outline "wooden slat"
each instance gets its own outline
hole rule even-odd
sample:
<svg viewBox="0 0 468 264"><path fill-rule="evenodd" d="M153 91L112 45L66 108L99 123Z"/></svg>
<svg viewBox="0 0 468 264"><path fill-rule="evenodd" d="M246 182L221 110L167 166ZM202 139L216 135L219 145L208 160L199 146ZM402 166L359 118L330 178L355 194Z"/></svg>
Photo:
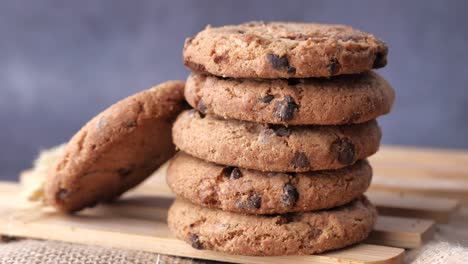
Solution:
<svg viewBox="0 0 468 264"><path fill-rule="evenodd" d="M392 193L410 195L418 195L428 197L437 197L455 199L468 204L468 181L455 180L437 179L428 179L430 178L421 179L413 178L407 175L401 175L387 176L375 175L370 187L370 191Z"/></svg>
<svg viewBox="0 0 468 264"><path fill-rule="evenodd" d="M433 236L433 230L436 223L432 220L425 220L410 218L383 216L379 216L377 224L374 228L373 235L376 239L371 240L374 244L407 248L416 248L421 246L425 242ZM137 218L164 221L167 214L167 209L172 199L159 197L133 196L112 205L104 206L100 206L95 209L85 211L85 213L101 214L110 215L131 217L132 219Z"/></svg>
<svg viewBox="0 0 468 264"><path fill-rule="evenodd" d="M79 214L80 217L95 217L100 218L105 217L109 219L110 225L114 219L125 218L140 220L159 222L165 222L167 214L167 210L172 201L172 198L156 197L152 197L136 195L121 200L115 203L107 205L102 205L92 209L87 209ZM376 225L375 232L380 234L406 232L412 237L421 237L425 234L420 229L416 229L410 232L407 230L400 228L399 224L404 222L403 220L393 226L388 224L384 226ZM375 244L397 246L411 248L417 247L421 244L415 244L414 242L401 240L400 244L394 240L388 240L382 239L374 242ZM29 218L36 215L31 213L40 209L41 208L37 207L27 212L30 212ZM386 216L379 216L386 223ZM408 219L408 226L414 220ZM387 234L387 237L391 237L390 234Z"/></svg>
<svg viewBox="0 0 468 264"><path fill-rule="evenodd" d="M377 243L380 241L385 241L385 245L392 246L396 246L406 248L417 248L419 247L433 237L435 229L435 223L433 220L429 220L409 218L385 216L379 216L375 227L368 240L369 243Z"/></svg>
<svg viewBox="0 0 468 264"><path fill-rule="evenodd" d="M103 218L110 222L103 229L116 224L119 225L119 219L130 219L134 221L149 221L155 223L165 223L168 208L172 201L172 198L142 195L138 193L129 193L126 197L113 204L103 205L90 209L85 210L75 217L82 220L85 219L92 225ZM400 228L400 224L405 224L405 219L401 220L395 225L390 225L385 216L382 216L380 221L387 224L383 225L377 224L374 231L381 236L393 238L390 240L381 239L375 240L375 244L405 247L417 247L421 243L415 243L415 238L420 237L419 241L423 241L422 236L424 236L426 231L425 226L419 229L409 230ZM19 205L21 209L17 211L16 217L21 216L17 219L24 220L26 216L30 221L36 217L40 218L37 212L40 211L38 207L32 208L25 207L25 211L21 208L21 202L10 203L3 208L11 209L13 204L15 208ZM45 218L48 219L49 224L54 224L59 220L65 221L72 219L67 216L46 215ZM401 240L395 239L402 233L408 234L408 238L414 239L405 241L404 235ZM10 188L10 199L14 197L14 193L19 193L14 188ZM145 226L144 224L138 223L125 223L125 225L130 225ZM412 224L411 219L408 219L409 223L403 226L408 226ZM96 224L96 228L100 227ZM393 237L391 233L395 234Z"/></svg>
<svg viewBox="0 0 468 264"><path fill-rule="evenodd" d="M371 159L371 163L373 167L375 174L381 176L392 177L396 175L404 175L412 178L427 179L425 178L434 179L443 179L447 182L447 179L454 180L459 180L464 181L468 180L468 172L465 168L455 167L446 167L438 165L424 165L424 166L412 164L403 163L383 162L377 162Z"/></svg>
<svg viewBox="0 0 468 264"><path fill-rule="evenodd" d="M258 257L234 256L211 251L195 250L184 242L174 238L164 222L152 220L144 220L118 216L114 214L100 214L93 210L88 210L82 214L70 216L65 216L45 210L41 212L36 208L19 210L13 209L0 209L0 213L5 217L0 218L0 234L12 236L54 240L78 243L147 251L164 254L204 259L241 263L337 263L401 263L404 250L399 248L362 244L320 255L304 256Z"/></svg>
<svg viewBox="0 0 468 264"><path fill-rule="evenodd" d="M437 198L413 195L406 195L399 193L369 192L365 193L371 201L377 206L380 215L398 216L428 219L432 219L440 223L447 223L452 215L455 213L460 204L456 199Z"/></svg>
<svg viewBox="0 0 468 264"><path fill-rule="evenodd" d="M435 175L438 173L444 173L439 175L450 178L455 177L462 177L467 180L468 174L468 151L443 149L421 148L404 147L394 146L382 146L379 152L378 152L370 158L371 163L375 165L378 173L385 171L380 169L381 167L390 168L410 168L425 169Z"/></svg>

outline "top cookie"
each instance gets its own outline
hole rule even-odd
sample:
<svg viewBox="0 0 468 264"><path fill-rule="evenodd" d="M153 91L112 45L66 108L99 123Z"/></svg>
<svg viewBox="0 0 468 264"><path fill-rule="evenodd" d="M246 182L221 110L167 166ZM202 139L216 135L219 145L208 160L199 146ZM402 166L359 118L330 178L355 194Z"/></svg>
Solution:
<svg viewBox="0 0 468 264"><path fill-rule="evenodd" d="M250 22L244 24L219 27L215 28L208 26L194 37L186 39L183 54L184 64L194 71L208 73L223 77L246 78L292 78L325 77L343 74L359 73L386 66L388 49L385 43L370 34L359 31L348 26L340 25L281 22Z"/></svg>
<svg viewBox="0 0 468 264"><path fill-rule="evenodd" d="M52 205L58 210L64 212L74 212L102 201L109 201L141 182L175 153L175 147L172 142L171 127L175 118L185 107L183 93L184 83L179 81L170 81L129 97L113 105L92 119L74 135L68 143L62 155L49 172L44 192L46 204Z"/></svg>

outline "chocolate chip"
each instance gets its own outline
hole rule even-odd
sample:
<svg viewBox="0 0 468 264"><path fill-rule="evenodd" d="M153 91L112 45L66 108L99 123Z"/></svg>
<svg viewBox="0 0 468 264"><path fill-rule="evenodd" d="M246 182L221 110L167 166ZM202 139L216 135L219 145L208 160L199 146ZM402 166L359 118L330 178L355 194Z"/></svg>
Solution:
<svg viewBox="0 0 468 264"><path fill-rule="evenodd" d="M309 232L308 233L308 239L310 240L314 240L319 237L322 233L322 230L320 229L314 228Z"/></svg>
<svg viewBox="0 0 468 264"><path fill-rule="evenodd" d="M201 119L205 118L206 115L199 111L196 112L199 114L200 118L203 118Z"/></svg>
<svg viewBox="0 0 468 264"><path fill-rule="evenodd" d="M260 102L265 103L270 103L274 98L274 96L272 95L267 95L259 99Z"/></svg>
<svg viewBox="0 0 468 264"><path fill-rule="evenodd" d="M349 165L355 162L356 155L355 151L355 147L353 143L348 139L344 138L341 138L334 141L331 146L331 150L337 158L337 159L341 164L345 165Z"/></svg>
<svg viewBox="0 0 468 264"><path fill-rule="evenodd" d="M245 32L246 31L240 30L236 31L240 34L244 34Z"/></svg>
<svg viewBox="0 0 468 264"><path fill-rule="evenodd" d="M291 161L291 162L295 168L308 168L310 167L310 163L305 153L303 152L296 152L294 156Z"/></svg>
<svg viewBox="0 0 468 264"><path fill-rule="evenodd" d="M278 55L274 54L267 54L266 57L271 66L275 69L280 70L286 69L288 74L289 73L291 74L296 72L296 68L289 65L289 62L286 56L284 55L280 57Z"/></svg>
<svg viewBox="0 0 468 264"><path fill-rule="evenodd" d="M328 66L328 70L331 76L337 74L341 67L340 63L339 62L336 58L334 58L330 60L330 64Z"/></svg>
<svg viewBox="0 0 468 264"><path fill-rule="evenodd" d="M230 166L229 167L225 167L223 170L223 173L232 180L234 179L238 179L242 177L243 176L242 173L239 168Z"/></svg>
<svg viewBox="0 0 468 264"><path fill-rule="evenodd" d="M377 52L375 55L374 63L373 64L373 68L381 68L385 66L386 66L387 62L387 57L385 52Z"/></svg>
<svg viewBox="0 0 468 264"><path fill-rule="evenodd" d="M279 57L278 55L274 54L267 54L267 59L268 61L274 69L280 69L287 68L289 67L289 63L287 58L286 57L286 56Z"/></svg>
<svg viewBox="0 0 468 264"><path fill-rule="evenodd" d="M283 190L282 203L284 207L289 207L294 206L299 197L299 194L296 188L289 183L288 183L283 186Z"/></svg>
<svg viewBox="0 0 468 264"><path fill-rule="evenodd" d="M197 107L196 107L198 111L204 115L206 114L207 107L206 106L202 100L199 100L198 104L197 102Z"/></svg>
<svg viewBox="0 0 468 264"><path fill-rule="evenodd" d="M346 123L354 123L360 119L361 117L361 113L357 112L353 112L355 113L352 113L350 117L349 117L347 121L346 119Z"/></svg>
<svg viewBox="0 0 468 264"><path fill-rule="evenodd" d="M189 240L192 247L196 249L203 249L203 245L200 240L198 235L194 234L190 234L189 236Z"/></svg>
<svg viewBox="0 0 468 264"><path fill-rule="evenodd" d="M272 129L277 136L282 137L286 137L290 135L291 133L290 129L287 127L280 125L270 125L270 129Z"/></svg>
<svg viewBox="0 0 468 264"><path fill-rule="evenodd" d="M226 52L223 52L225 53L219 55L219 54L214 56L213 61L217 64L222 61L227 61L229 59L229 55L227 50Z"/></svg>
<svg viewBox="0 0 468 264"><path fill-rule="evenodd" d="M60 188L58 192L56 194L56 198L59 200L65 200L69 195L69 191L67 189L61 188Z"/></svg>
<svg viewBox="0 0 468 264"><path fill-rule="evenodd" d="M132 169L130 168L120 168L117 170L117 174L118 173L120 177L125 177L131 174L132 173Z"/></svg>
<svg viewBox="0 0 468 264"><path fill-rule="evenodd" d="M294 215L290 213L285 213L287 214L284 214L276 216L277 220L276 218L275 224L280 225L282 225L290 223L294 221Z"/></svg>
<svg viewBox="0 0 468 264"><path fill-rule="evenodd" d="M259 209L261 206L261 197L257 194L252 194L244 201L238 201L235 206L241 209Z"/></svg>
<svg viewBox="0 0 468 264"><path fill-rule="evenodd" d="M301 81L300 79L296 78L289 78L291 79L287 79L287 82L288 86L294 86L300 83Z"/></svg>
<svg viewBox="0 0 468 264"><path fill-rule="evenodd" d="M204 118L206 115L207 108L203 101L202 100L198 100L200 101L198 102L196 107L199 113L201 118Z"/></svg>
<svg viewBox="0 0 468 264"><path fill-rule="evenodd" d="M292 119L293 119L294 111L300 107L295 103L295 102L291 96L286 96L283 100L278 102L275 107L275 111L272 116L282 121L288 121Z"/></svg>

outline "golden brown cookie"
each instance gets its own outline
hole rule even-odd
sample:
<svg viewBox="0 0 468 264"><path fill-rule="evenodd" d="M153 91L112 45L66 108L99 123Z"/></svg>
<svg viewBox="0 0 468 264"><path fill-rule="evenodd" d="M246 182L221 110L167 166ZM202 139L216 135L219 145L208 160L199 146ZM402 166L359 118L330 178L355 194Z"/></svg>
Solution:
<svg viewBox="0 0 468 264"><path fill-rule="evenodd" d="M359 124L335 126L293 126L289 127L254 123L229 119L224 119L209 115L204 116L193 109L180 114L173 126L173 139L177 147L187 153L198 158L224 165L233 166L263 171L288 172L304 172L318 170L338 169L353 164L359 159L363 159L375 153L378 149L381 137L381 131L375 120Z"/></svg>
<svg viewBox="0 0 468 264"><path fill-rule="evenodd" d="M295 78L324 77L344 74L359 73L386 66L388 47L384 42L371 35L343 25L313 24L286 22L250 22L245 24L216 27L208 26L194 37L187 39L184 46L183 57L185 65L194 71L208 73L223 77L246 78Z"/></svg>
<svg viewBox="0 0 468 264"><path fill-rule="evenodd" d="M282 215L246 215L201 207L179 199L169 208L168 219L169 228L178 238L187 242L197 249L204 249L213 250L240 255L263 256L294 255L309 255L343 247L357 243L367 238L376 221L377 215L376 208L363 196L349 204L328 210L300 213L293 213Z"/></svg>
<svg viewBox="0 0 468 264"><path fill-rule="evenodd" d="M183 95L184 83L180 81L169 81L129 97L113 105L92 119L71 138L62 155L49 172L45 188L45 197L46 203L63 212L73 212L98 203L102 201L110 201L141 182L157 168L174 154L175 148L172 142L171 131L172 124L177 115L185 108Z"/></svg>
<svg viewBox="0 0 468 264"><path fill-rule="evenodd" d="M372 178L372 170L367 161L361 160L350 166L340 169L334 170L300 173L285 173L263 172L235 167L224 166L198 159L180 151L172 160L167 171L167 183L176 195L201 206L215 208L233 212L255 214L274 214L309 211L330 208L346 204L360 196L367 190Z"/></svg>
<svg viewBox="0 0 468 264"><path fill-rule="evenodd" d="M336 76L332 78L287 79L274 79L270 80L221 78L214 76L194 73L188 77L185 92L186 99L193 107L206 114L212 114L228 118L261 123L300 125L314 124L319 125L330 125L356 123L362 123L376 118L389 112L392 106L395 96L394 89L380 76L375 71L361 74Z"/></svg>

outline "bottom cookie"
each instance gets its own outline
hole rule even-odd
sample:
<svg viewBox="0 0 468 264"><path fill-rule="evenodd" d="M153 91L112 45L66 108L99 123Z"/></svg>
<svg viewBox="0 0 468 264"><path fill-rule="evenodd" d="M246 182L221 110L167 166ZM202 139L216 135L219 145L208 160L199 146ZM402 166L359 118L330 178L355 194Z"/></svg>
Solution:
<svg viewBox="0 0 468 264"><path fill-rule="evenodd" d="M197 249L215 250L231 254L257 256L300 255L313 254L340 248L357 243L367 238L373 227L377 217L376 208L363 196L348 204L329 210L301 213L292 213L281 215L260 216L239 214L201 207L180 199L176 200L169 210L168 217L168 225L172 232L179 238L187 242Z"/></svg>

